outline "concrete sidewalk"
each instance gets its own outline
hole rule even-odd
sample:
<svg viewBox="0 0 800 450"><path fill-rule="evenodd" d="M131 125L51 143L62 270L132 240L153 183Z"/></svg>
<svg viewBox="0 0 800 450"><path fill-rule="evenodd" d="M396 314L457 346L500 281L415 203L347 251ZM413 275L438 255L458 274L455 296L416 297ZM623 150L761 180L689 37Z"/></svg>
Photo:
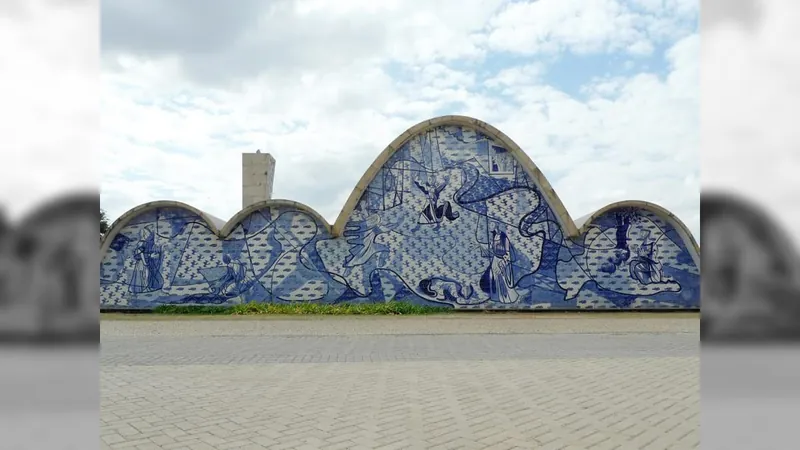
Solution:
<svg viewBox="0 0 800 450"><path fill-rule="evenodd" d="M545 314L527 313L460 313L444 315L415 316L209 316L101 314L101 332L103 336L237 336L330 335L421 334L499 334L580 333L699 333L699 313L549 313Z"/></svg>

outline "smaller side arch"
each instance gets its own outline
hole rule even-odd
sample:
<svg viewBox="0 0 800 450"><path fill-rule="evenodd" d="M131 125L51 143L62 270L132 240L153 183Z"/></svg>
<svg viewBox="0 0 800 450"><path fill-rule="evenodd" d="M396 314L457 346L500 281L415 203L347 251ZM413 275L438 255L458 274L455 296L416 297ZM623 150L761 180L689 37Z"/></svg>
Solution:
<svg viewBox="0 0 800 450"><path fill-rule="evenodd" d="M98 193L94 191L75 191L49 199L34 209L23 217L17 226L19 229L24 230L35 225L63 217L67 217L76 213L81 214L91 214L99 216L100 209L99 208L100 198Z"/></svg>
<svg viewBox="0 0 800 450"><path fill-rule="evenodd" d="M736 193L712 190L701 193L701 230L708 226L716 219L723 217L732 219L744 225L756 235L765 247L780 261L787 265L794 277L800 277L800 257L789 234L765 209L751 200ZM708 231L713 233L714 229Z"/></svg>
<svg viewBox="0 0 800 450"><path fill-rule="evenodd" d="M167 208L174 208L186 210L199 216L209 227L213 233L219 235L219 229L224 225L223 221L188 204L176 201L161 200L159 201L149 202L135 207L129 210L113 222L111 226L101 242L100 253L101 261L116 236L131 220L140 215L156 209Z"/></svg>
<svg viewBox="0 0 800 450"><path fill-rule="evenodd" d="M636 208L650 211L665 220L673 226L684 241L691 244L689 251L696 266L700 269L700 248L692 233L680 218L665 208L657 204L639 200L625 200L610 204L594 212L575 221L579 231L578 236L583 236L596 219L609 212L617 209L628 208Z"/></svg>
<svg viewBox="0 0 800 450"><path fill-rule="evenodd" d="M236 213L224 226L217 235L223 239L230 235L238 224L252 213L259 210L276 207L301 211L310 214L320 224L324 226L329 235L333 228L322 215L312 208L302 203L283 199L272 199L255 203L250 205Z"/></svg>

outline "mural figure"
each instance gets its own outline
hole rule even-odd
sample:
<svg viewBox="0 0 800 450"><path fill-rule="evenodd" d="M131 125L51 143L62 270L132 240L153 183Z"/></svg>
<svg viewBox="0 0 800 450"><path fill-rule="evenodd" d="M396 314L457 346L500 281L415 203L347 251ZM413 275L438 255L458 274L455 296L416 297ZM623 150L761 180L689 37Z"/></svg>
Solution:
<svg viewBox="0 0 800 450"><path fill-rule="evenodd" d="M493 229L491 233L492 234L489 251L490 262L480 281L481 290L490 296L490 300L506 304L515 303L519 300L519 294L515 291L514 281L514 269L513 271L514 253L513 247L505 232Z"/></svg>
<svg viewBox="0 0 800 450"><path fill-rule="evenodd" d="M452 221L459 217L458 213L453 211L450 201L445 201L441 204L439 204L440 195L450 180L446 179L441 183L437 184L435 179L428 178L424 185L420 184L416 179L412 181L417 187L426 197L427 201L423 210L420 214L418 224L439 224L443 218Z"/></svg>
<svg viewBox="0 0 800 450"><path fill-rule="evenodd" d="M241 295L249 289L255 281L244 264L237 258L232 258L229 254L224 254L223 259L226 270L223 276L211 284L209 289L211 293L227 297L233 297Z"/></svg>
<svg viewBox="0 0 800 450"><path fill-rule="evenodd" d="M634 209L625 209L605 214L598 218L585 234L583 245L574 249L575 257L559 263L559 284L568 290L567 297L578 296L589 282L593 283L613 305L620 307L628 307L639 299L665 293L677 293L671 300L679 304L696 295L698 287L694 282L699 282L699 270L676 242L677 238L675 230L652 213ZM692 280L691 289L685 292L681 280ZM665 263L669 263L671 270L670 277L664 274Z"/></svg>
<svg viewBox="0 0 800 450"><path fill-rule="evenodd" d="M645 229L640 232L643 236L641 245L630 245L629 231L632 223L639 223L639 217L634 210L615 213L616 229L615 227L616 243L613 255L609 256L600 268L601 272L612 274L627 263L630 278L643 285L663 282L662 262L657 261L657 251L656 242L647 242L652 230Z"/></svg>
<svg viewBox="0 0 800 450"><path fill-rule="evenodd" d="M656 261L655 248L654 243L648 243L635 248L636 256L630 260L629 268L631 277L644 285L662 282L662 267L661 263Z"/></svg>
<svg viewBox="0 0 800 450"><path fill-rule="evenodd" d="M631 255L631 249L629 245L629 241L628 234L632 220L637 217L629 212L619 212L614 215L616 225L615 230L616 244L613 251L613 254L608 257L599 270L606 273L613 274L626 263L628 263Z"/></svg>
<svg viewBox="0 0 800 450"><path fill-rule="evenodd" d="M644 207L616 208L590 220L579 236L569 236L563 225L563 210L555 211L553 200L517 159L525 155L512 151L509 142L499 142L472 126L445 124L411 136L389 156L361 192L336 238L317 214L294 203L276 203L251 212L223 236L196 213L177 206L153 206L129 217L116 235L106 237L101 265L101 303L108 307L134 309L166 304L232 304L242 301L275 302L364 303L394 300L423 305L445 305L457 308L589 308L698 307L700 280L697 255L670 221Z"/></svg>
<svg viewBox="0 0 800 450"><path fill-rule="evenodd" d="M510 155L507 149L503 147L492 144L490 154L490 172L493 174L503 174L505 175L513 173L515 168L515 161Z"/></svg>
<svg viewBox="0 0 800 450"><path fill-rule="evenodd" d="M162 258L161 249L155 242L155 234L151 225L141 229L140 238L134 251L133 256L135 263L129 286L130 292L135 294L152 292L160 290L163 286L164 281L160 271Z"/></svg>

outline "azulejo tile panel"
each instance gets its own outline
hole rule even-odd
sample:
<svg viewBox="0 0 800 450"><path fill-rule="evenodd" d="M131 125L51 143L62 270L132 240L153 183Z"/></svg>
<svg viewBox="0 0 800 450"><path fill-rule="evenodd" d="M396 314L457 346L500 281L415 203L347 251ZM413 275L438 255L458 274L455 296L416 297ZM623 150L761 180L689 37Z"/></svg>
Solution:
<svg viewBox="0 0 800 450"><path fill-rule="evenodd" d="M244 302L288 302L353 303L395 300L468 308L559 308L699 308L700 277L691 246L668 220L645 208L612 209L593 220L580 237L568 237L553 208L512 150L470 126L435 126L407 140L378 171L350 215L340 236L334 237L314 212L286 204L269 205L253 212L236 224L229 235L221 237L199 215L179 207L149 209L131 219L112 239L101 261L101 306L107 308L150 308L162 304L234 304Z"/></svg>

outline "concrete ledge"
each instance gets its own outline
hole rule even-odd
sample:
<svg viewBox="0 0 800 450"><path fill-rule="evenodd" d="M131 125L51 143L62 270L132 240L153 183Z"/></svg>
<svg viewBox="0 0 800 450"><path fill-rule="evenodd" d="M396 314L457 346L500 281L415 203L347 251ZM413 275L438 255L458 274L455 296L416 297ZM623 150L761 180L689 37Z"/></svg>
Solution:
<svg viewBox="0 0 800 450"><path fill-rule="evenodd" d="M253 204L243 209L234 215L222 228L218 234L219 237L224 238L230 235L239 223L255 211L272 208L284 208L288 210L292 210L305 212L311 215L321 225L326 228L327 232L331 235L332 227L324 217L311 207L299 202L283 199L271 199Z"/></svg>

